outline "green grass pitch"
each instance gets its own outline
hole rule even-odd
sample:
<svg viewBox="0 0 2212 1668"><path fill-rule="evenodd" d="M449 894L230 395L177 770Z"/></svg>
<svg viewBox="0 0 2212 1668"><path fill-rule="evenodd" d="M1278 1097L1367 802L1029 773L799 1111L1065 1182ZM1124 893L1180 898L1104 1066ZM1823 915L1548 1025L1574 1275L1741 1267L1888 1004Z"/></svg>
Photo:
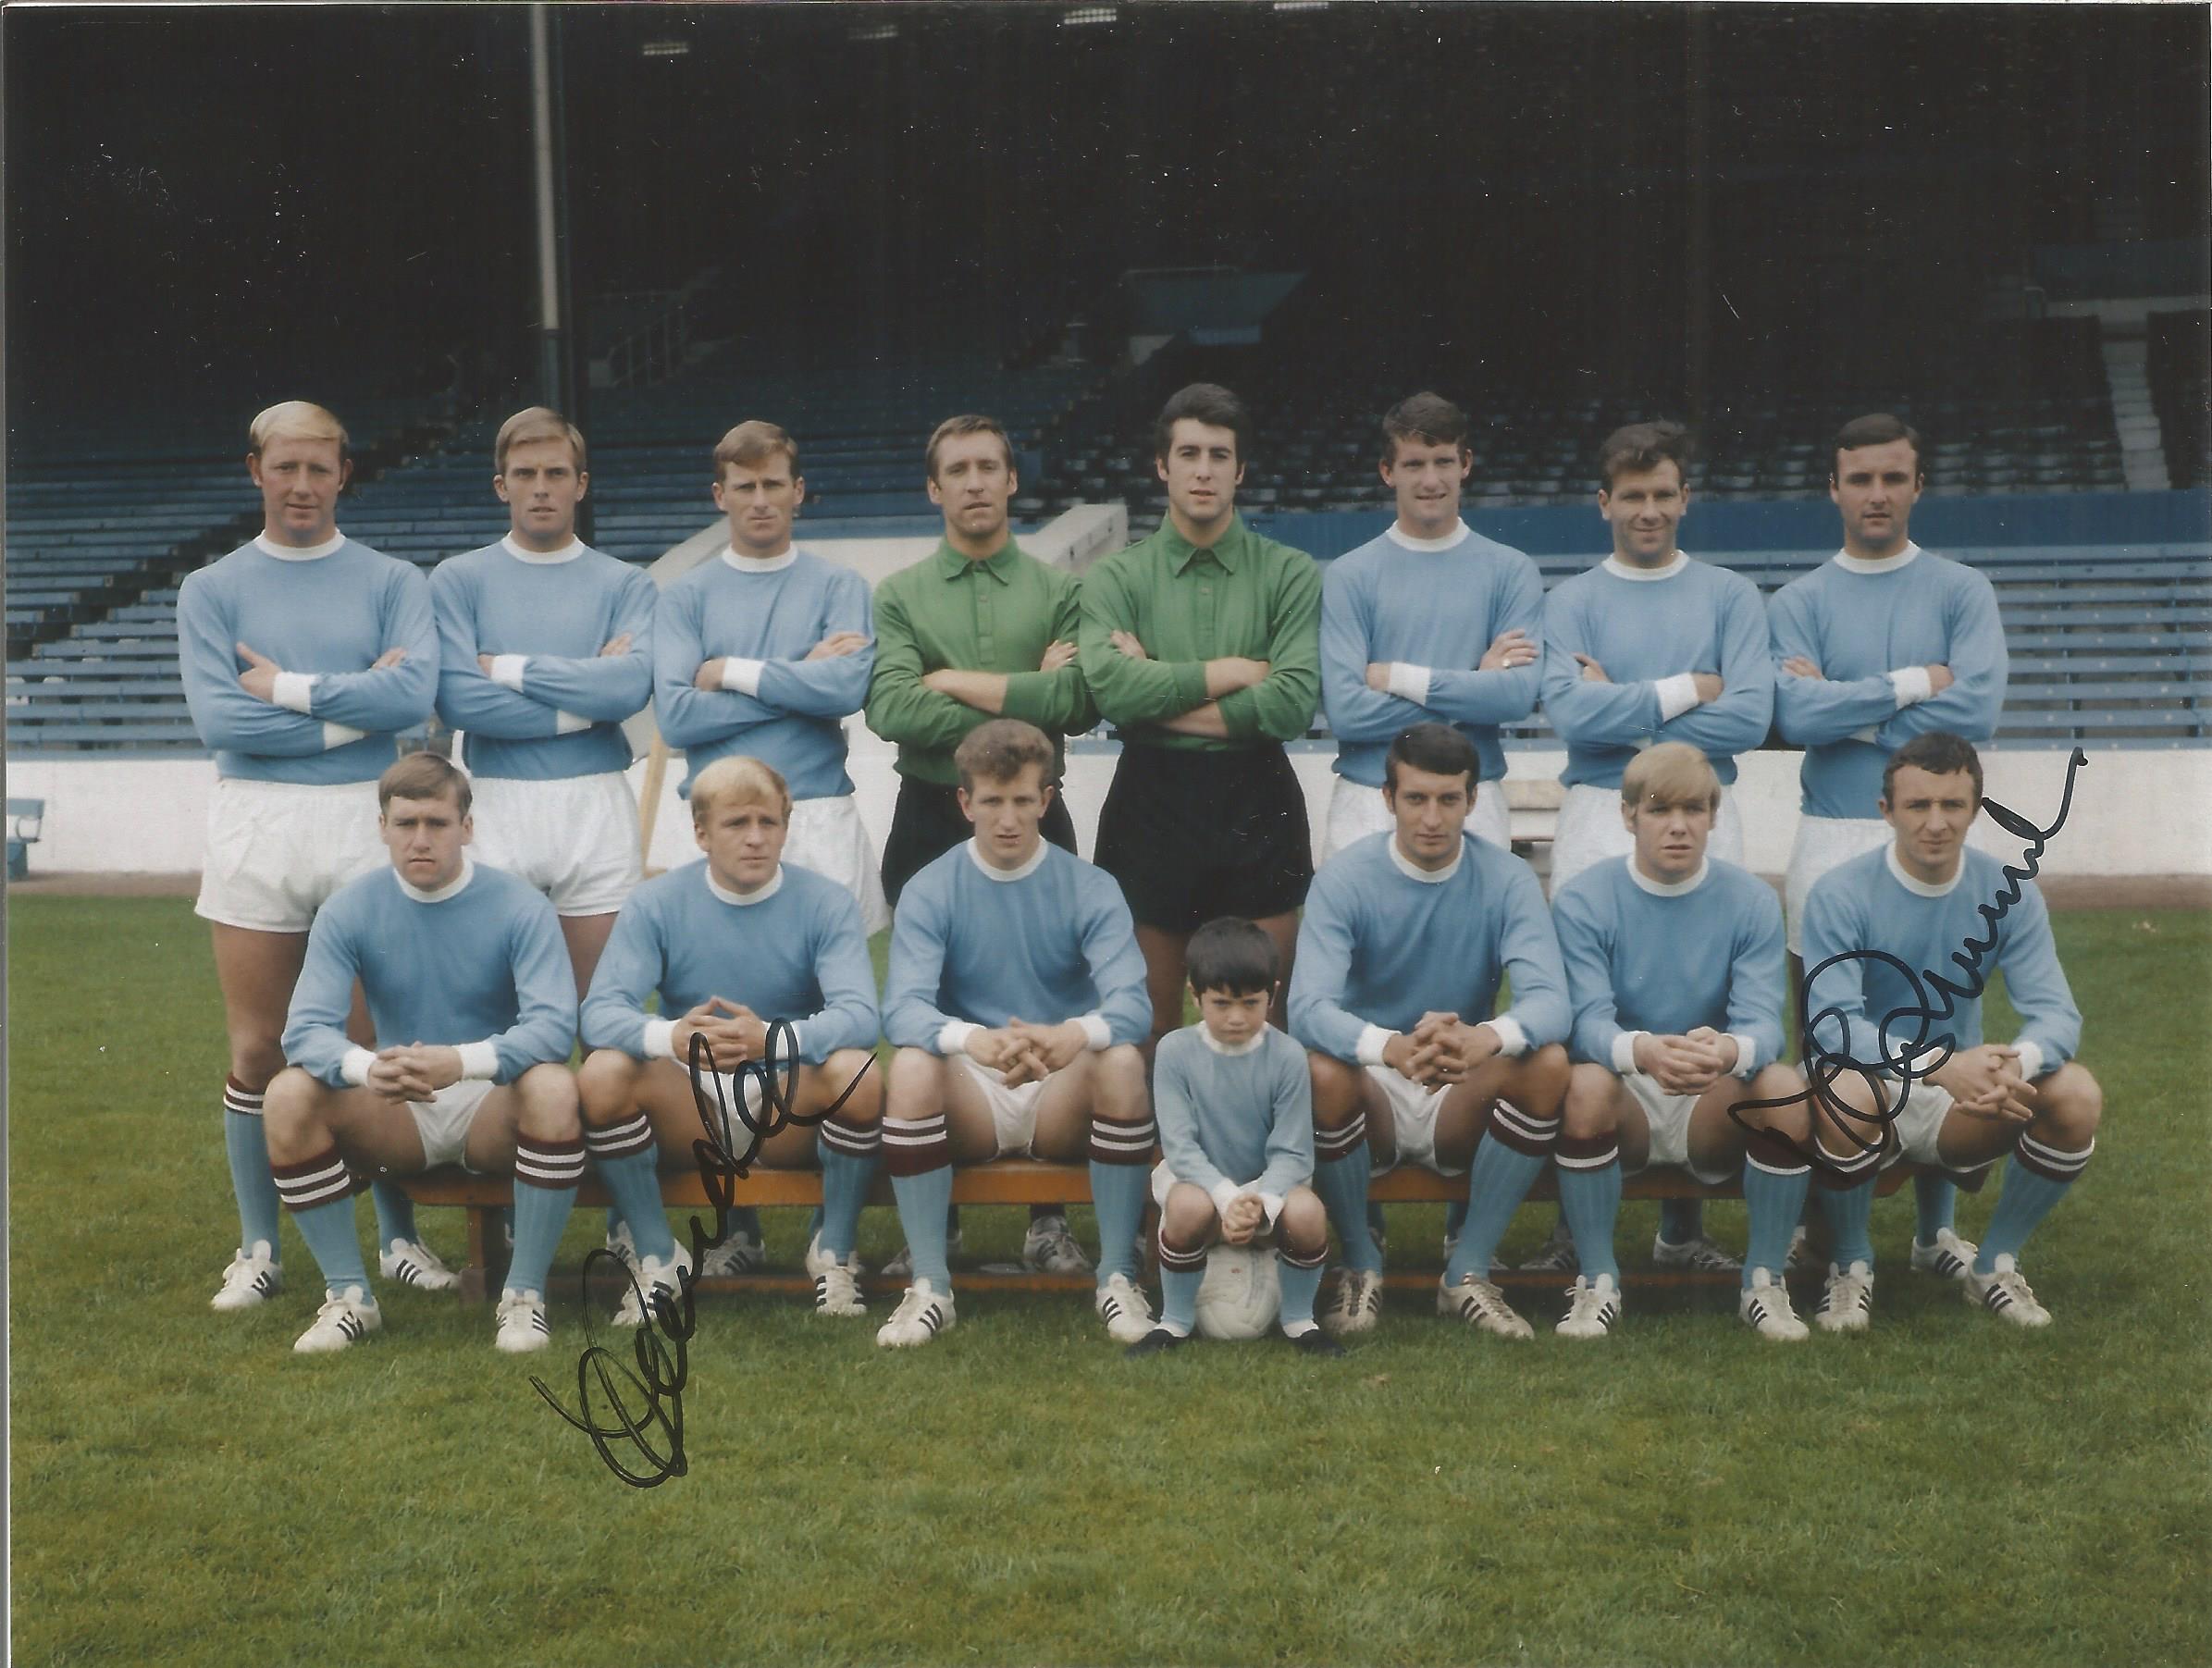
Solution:
<svg viewBox="0 0 2212 1668"><path fill-rule="evenodd" d="M1080 1300L972 1296L946 1338L919 1353L879 1352L871 1323L816 1322L797 1299L737 1298L703 1305L686 1408L689 1476L651 1492L621 1487L527 1388L533 1371L571 1385L584 1330L572 1283L556 1279L554 1350L523 1363L491 1351L489 1316L415 1292L389 1292L383 1337L339 1358L295 1359L289 1344L313 1313L314 1265L288 1228L285 1295L255 1315L217 1318L205 1305L235 1230L217 1131L223 1023L204 932L181 901L35 898L11 905L9 1007L13 1655L29 1663L2181 1663L2212 1661L2207 1584L2206 1045L2212 916L2068 913L2056 924L2108 1107L2095 1163L2031 1245L2027 1269L2058 1321L2045 1335L2015 1334L1905 1266L1909 1199L1877 1207L1881 1279L1872 1336L1773 1348L1737 1326L1727 1300L1638 1300L1653 1207L1625 1210L1628 1314L1601 1346L1539 1338L1517 1348L1452 1329L1399 1293L1374 1339L1342 1363L1310 1363L1272 1340L1126 1364ZM1439 1211L1400 1210L1392 1254L1433 1259ZM1013 1254L1019 1212L968 1212L970 1246ZM876 1210L863 1223L864 1255L896 1248L896 1222ZM797 1213L773 1212L772 1251L797 1259ZM1524 1211L1508 1249L1533 1244L1550 1207ZM457 1251L458 1218L426 1212L428 1238ZM1961 1205L1967 1234L1986 1221L1996 1187ZM597 1226L578 1220L562 1253L572 1271ZM1718 1206L1715 1229L1740 1244L1741 1207Z"/></svg>

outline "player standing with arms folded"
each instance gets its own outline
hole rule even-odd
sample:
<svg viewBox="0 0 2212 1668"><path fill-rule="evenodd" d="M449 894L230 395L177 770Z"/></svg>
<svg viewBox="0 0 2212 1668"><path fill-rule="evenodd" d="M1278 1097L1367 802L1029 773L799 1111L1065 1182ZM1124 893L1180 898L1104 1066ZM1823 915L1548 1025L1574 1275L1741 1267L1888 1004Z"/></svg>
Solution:
<svg viewBox="0 0 2212 1668"><path fill-rule="evenodd" d="M1763 608L1756 586L1741 575L1687 556L1677 546L1677 530L1688 506L1687 432L1676 423L1630 424L1609 436L1600 450L1598 507L1611 532L1614 551L1596 566L1554 587L1545 601L1542 699L1551 723L1567 746L1566 787L1551 852L1551 883L1553 894L1590 863L1627 854L1634 844L1618 810L1622 772L1638 749L1675 739L1697 747L1712 765L1724 790L1710 839L1712 856L1740 867L1745 851L1739 811L1725 791L1737 778L1736 755L1764 743L1772 718L1773 677ZM1662 1266L1734 1271L1740 1266L1705 1237L1698 1201L1664 1201L1653 1254ZM1563 1229L1528 1267L1573 1268L1571 1241Z"/></svg>
<svg viewBox="0 0 2212 1668"><path fill-rule="evenodd" d="M960 806L953 751L967 734L996 715L1037 725L1053 743L1052 797L1041 826L1043 836L1073 854L1077 838L1062 793L1065 759L1061 737L1088 732L1098 718L1076 659L1081 609L1076 577L1029 556L1009 535L1008 504L1018 485L1011 445L1002 426L985 415L950 416L934 429L925 451L926 489L944 515L944 540L931 556L883 580L874 592L875 657L867 706L869 728L897 746L898 793L883 863L884 890L894 906L913 873L973 834ZM1065 1205L1033 1205L1021 1258L1032 1269L1062 1274L1090 1273L1091 1265L1067 1229ZM910 1262L895 1258L884 1273L910 1278ZM949 1234L957 1242L957 1206Z"/></svg>
<svg viewBox="0 0 2212 1668"><path fill-rule="evenodd" d="M463 757L473 778L478 859L517 875L548 896L559 915L580 994L587 986L623 901L641 876L637 809L624 774L632 757L621 723L643 709L651 696L651 628L658 591L645 572L583 544L575 534L576 508L589 488L584 439L559 413L534 406L506 419L496 438L494 490L511 511L512 529L499 542L440 562L429 579L440 633L439 716L451 730L465 733Z"/></svg>
<svg viewBox="0 0 2212 1668"><path fill-rule="evenodd" d="M575 1081L566 1069L576 1017L572 974L550 904L522 880L467 859L471 830L468 778L442 757L420 752L392 765L377 783L378 826L390 864L347 885L317 914L283 1038L290 1067L269 1085L266 1116L277 1186L326 1279L326 1302L294 1349L303 1353L341 1351L382 1325L362 1261L350 1203L352 1169L403 1176L445 1164L514 1176L515 1246L496 1318L498 1349L529 1353L550 1342L543 1292L584 1166ZM375 1026L375 1050L351 1043L344 1029L355 982L364 988Z"/></svg>
<svg viewBox="0 0 2212 1668"><path fill-rule="evenodd" d="M325 408L295 400L264 409L251 424L247 469L263 500L264 528L253 540L184 579L178 605L180 669L190 712L218 769L196 912L209 921L229 1037L230 1067L224 1092L225 1146L241 1223L240 1246L212 1303L219 1312L253 1308L280 1288L279 1201L263 1127L263 1092L286 1063L280 1038L316 910L343 884L384 860L375 832L376 779L393 760L395 735L428 718L438 685L438 641L427 587L417 569L349 539L336 528L336 502L352 469L344 426ZM378 1187L379 1243L414 1239L402 1195ZM455 1279L425 1252L425 1284Z"/></svg>
<svg viewBox="0 0 2212 1668"><path fill-rule="evenodd" d="M1415 1162L1446 1175L1469 1172L1468 1215L1439 1290L1439 1310L1501 1337L1528 1337L1531 1330L1488 1279L1490 1254L1552 1154L1568 1073L1569 1004L1553 927L1533 871L1517 859L1465 834L1480 760L1472 743L1452 727L1425 723L1402 733L1385 757L1385 793L1396 827L1346 846L1316 876L1300 929L1299 979L1291 995L1291 1031L1308 1050L1316 1125L1316 1185L1342 1243L1346 1266L1328 1323L1338 1333L1371 1328L1381 1313L1382 1258L1368 1231L1366 1191L1373 1168ZM1491 1013L1502 975L1511 975L1513 1005L1504 1014Z"/></svg>
<svg viewBox="0 0 2212 1668"><path fill-rule="evenodd" d="M1384 755L1392 737L1415 722L1449 723L1476 745L1480 760L1478 785L1501 785L1506 770L1498 726L1530 715L1538 696L1543 587L1537 566L1525 554L1474 533L1460 517L1461 495L1472 464L1466 415L1451 402L1426 391L1401 402L1383 419L1382 478L1396 497L1396 520L1382 535L1330 563L1324 577L1319 640L1323 704L1338 745L1334 785L1322 850L1323 861L1357 839L1395 826L1382 791ZM1467 832L1510 851L1510 815L1501 787L1477 792Z"/></svg>
<svg viewBox="0 0 2212 1668"><path fill-rule="evenodd" d="M1960 1283L1963 1295L2013 1325L2039 1328L2051 1319L2017 1268L2025 1239L2087 1167L2102 1115L2102 1089L2076 1059L2082 1019L2057 955L2045 905L2033 882L2011 883L1998 859L1966 847L1966 834L1981 809L1983 773L1976 750L1962 738L1934 731L1905 743L1885 766L1880 803L1893 843L1839 864L1813 885L1805 908L1804 956L1812 968L1808 1069L1815 1083L1816 1135L1837 1180L1821 1192L1834 1239L1833 1262L1816 1322L1827 1331L1863 1330L1870 1322L1874 1262L1868 1225L1876 1170L1898 1157L1963 1174L2011 1156L1996 1207ZM2020 1027L2009 1045L1983 1042L1980 994L1960 998L1933 987L1932 973L1964 988L2001 969ZM1851 1063L1822 1094L1824 1056ZM1950 1009L1939 1019L1915 1019L1924 1005ZM1887 958L1916 972L1917 989Z"/></svg>
<svg viewBox="0 0 2212 1668"><path fill-rule="evenodd" d="M1837 865L1893 842L1892 829L1880 814L1883 773L1891 752L1914 736L1940 729L1978 744L1993 738L2008 686L2008 654L1994 588L1985 575L1918 546L1909 537L1909 516L1925 484L1922 438L1893 414L1874 414L1847 423L1835 437L1829 490L1843 521L1844 546L1830 561L1778 590L1768 605L1775 673L1775 716L1783 740L1803 748L1800 813L1786 880L1792 993L1802 986L1804 911L1812 885ZM1956 1186L1941 1176L1916 1176L1917 1219L1911 1266L1963 1279L1978 1249L1954 1233Z"/></svg>
<svg viewBox="0 0 2212 1668"><path fill-rule="evenodd" d="M679 791L687 796L699 772L719 757L755 757L780 772L792 797L783 860L834 879L855 898L866 932L873 934L890 922L873 850L857 809L842 721L865 705L873 662L869 587L858 572L823 561L793 544L792 525L806 494L795 439L774 424L750 419L728 430L715 450L714 501L729 519L730 545L661 590L654 622L655 707L661 734L670 746L685 748L688 773ZM763 1260L757 1212L745 1208L700 1273L720 1276L757 1269Z"/></svg>
<svg viewBox="0 0 2212 1668"><path fill-rule="evenodd" d="M1154 535L1096 563L1083 577L1081 664L1100 712L1121 731L1122 749L1099 822L1095 859L1126 894L1145 960L1153 1016L1147 1050L1181 1023L1186 939L1205 920L1226 911L1254 920L1277 944L1287 981L1292 969L1299 908L1312 877L1312 846L1304 795L1282 745L1305 734L1317 706L1320 578L1309 555L1253 533L1233 509L1250 418L1230 390L1203 382L1181 389L1167 402L1155 424L1155 469L1168 488L1168 514Z"/></svg>

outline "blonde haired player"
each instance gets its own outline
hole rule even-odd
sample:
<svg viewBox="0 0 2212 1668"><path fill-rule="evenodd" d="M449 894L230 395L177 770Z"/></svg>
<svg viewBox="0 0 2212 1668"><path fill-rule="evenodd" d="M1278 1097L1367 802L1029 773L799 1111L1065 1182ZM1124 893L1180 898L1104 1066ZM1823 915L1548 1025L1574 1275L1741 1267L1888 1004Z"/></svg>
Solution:
<svg viewBox="0 0 2212 1668"><path fill-rule="evenodd" d="M294 400L266 408L251 423L246 468L262 500L263 527L253 539L184 579L178 605L179 659L188 708L217 769L196 912L209 921L230 1048L224 1098L225 1147L240 1216L241 1242L212 1304L219 1312L253 1308L280 1288L279 1204L263 1127L263 1093L286 1062L280 1037L316 911L340 887L384 860L375 835L376 779L394 757L395 735L427 719L435 698L439 649L427 587L417 569L347 538L337 527L337 502L352 469L344 426L323 406ZM414 1239L402 1194L378 1187L379 1242ZM453 1277L425 1252L419 1284L451 1283Z"/></svg>
<svg viewBox="0 0 2212 1668"><path fill-rule="evenodd" d="M1620 1270L1613 1250L1623 1174L1655 1165L1677 1166L1709 1185L1742 1177L1751 1229L1738 1310L1762 1337L1780 1341L1807 1337L1783 1286L1784 1263L1809 1183L1804 1081L1778 1057L1783 1047L1780 902L1760 877L1707 853L1722 789L1716 772L1696 747L1670 741L1639 753L1622 772L1621 818L1634 843L1629 855L1591 864L1558 891L1551 905L1576 1019L1569 1043L1573 1064L1556 1159L1563 1208L1582 1264L1559 1333L1573 1338L1603 1338L1621 1314Z"/></svg>
<svg viewBox="0 0 2212 1668"><path fill-rule="evenodd" d="M856 904L835 882L784 859L792 799L782 775L757 759L725 755L697 773L690 795L695 835L704 859L643 883L625 903L582 1008L587 1056L579 1075L587 1143L632 1234L641 1275L616 1318L623 1325L643 1320L637 1291L674 1291L688 1255L676 1246L659 1197L656 1155L689 1167L705 1118L726 1117L725 1147L742 1158L751 1142L744 1119L762 1115L762 1069L773 1069L794 1113L811 1116L838 1102L836 1113L818 1124L795 1123L764 1140L759 1161L773 1168L820 1164L823 1176L824 1221L806 1252L819 1314L846 1317L865 1313L850 1265L854 1233L878 1155L882 1082L868 1068L879 1030L872 970ZM771 1026L789 1021L791 1057L767 1058ZM703 1273L726 1272L711 1255ZM645 1006L658 993L658 1016Z"/></svg>

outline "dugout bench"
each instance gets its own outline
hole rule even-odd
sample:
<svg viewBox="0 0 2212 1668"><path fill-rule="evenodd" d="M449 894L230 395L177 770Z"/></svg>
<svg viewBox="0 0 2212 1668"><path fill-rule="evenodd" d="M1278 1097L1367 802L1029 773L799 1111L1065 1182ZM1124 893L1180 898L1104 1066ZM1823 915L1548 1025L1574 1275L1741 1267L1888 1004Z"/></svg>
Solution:
<svg viewBox="0 0 2212 1668"><path fill-rule="evenodd" d="M512 1201L513 1183L507 1176L475 1176L451 1166L398 1180L417 1205L463 1206L466 1213L467 1255L459 1274L463 1303L479 1305L499 1289L493 1275L505 1262L499 1211ZM1090 1203L1088 1167L1009 1159L955 1168L952 1203L964 1205ZM821 1204L820 1172L755 1168L749 1176L731 1180L733 1203L760 1206L812 1206ZM1374 1179L1369 1196L1376 1203L1448 1204L1465 1198L1466 1180L1408 1166ZM962 1267L954 1270L961 1290L1089 1293L1094 1286L1090 1277ZM1664 1168L1623 1180L1624 1201L1675 1198L1739 1199L1738 1186L1705 1186L1680 1170ZM661 1201L672 1210L679 1241L688 1244L688 1212L712 1226L705 1186L696 1170L662 1176ZM811 1292L812 1280L797 1270L700 1279L700 1291ZM1735 1288L1737 1276L1639 1267L1630 1277L1639 1288ZM1441 1267L1391 1269L1385 1285L1397 1291L1426 1291L1435 1286ZM577 1208L601 1208L612 1201L602 1184L589 1170L577 1193ZM1881 1172L1875 1192L1885 1197L1921 1167L1900 1162ZM1514 1271L1503 1282L1511 1286L1563 1287L1570 1277ZM1556 1172L1549 1168L1528 1194L1528 1203L1557 1201ZM869 1205L894 1205L890 1178L879 1171L870 1187ZM896 1294L904 1283L871 1274L860 1282L870 1292Z"/></svg>

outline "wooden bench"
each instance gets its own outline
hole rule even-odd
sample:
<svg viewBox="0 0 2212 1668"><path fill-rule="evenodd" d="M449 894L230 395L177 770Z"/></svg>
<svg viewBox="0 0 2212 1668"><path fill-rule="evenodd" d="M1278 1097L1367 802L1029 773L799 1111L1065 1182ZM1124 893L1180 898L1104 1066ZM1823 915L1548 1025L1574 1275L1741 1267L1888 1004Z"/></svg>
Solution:
<svg viewBox="0 0 2212 1668"><path fill-rule="evenodd" d="M466 1213L467 1256L460 1275L463 1303L482 1304L496 1289L492 1273L505 1262L499 1212L512 1201L512 1181L506 1176L476 1176L450 1166L399 1180L417 1205L463 1206ZM952 1203L964 1205L1090 1203L1088 1167L1009 1159L955 1168ZM822 1201L819 1171L756 1169L731 1184L734 1203L759 1206L815 1206ZM1381 1204L1448 1204L1465 1199L1466 1180L1408 1166L1373 1179L1369 1199ZM1624 1180L1624 1200L1740 1198L1737 1185L1708 1186L1674 1168L1646 1171ZM964 1268L956 1271L960 1287L1001 1291L1089 1292L1090 1277ZM713 1228L705 1186L696 1171L668 1173L661 1178L662 1203L673 1209L678 1240L689 1242L689 1211ZM772 1272L698 1282L699 1291L810 1292L811 1281L800 1272ZM1638 1286L1699 1287L1735 1283L1736 1276L1639 1268L1632 1278ZM1439 1269L1396 1268L1385 1279L1393 1289L1425 1289L1435 1284ZM595 1172L588 1171L576 1194L578 1209L605 1207L612 1200ZM1895 1192L1918 1167L1900 1163L1881 1173L1876 1191L1881 1196ZM1549 1167L1527 1196L1531 1203L1556 1201L1555 1171ZM870 1205L894 1205L890 1178L879 1170L868 1193ZM1516 1273L1508 1284L1560 1285L1563 1276ZM862 1282L870 1291L895 1292L900 1284L872 1275Z"/></svg>

